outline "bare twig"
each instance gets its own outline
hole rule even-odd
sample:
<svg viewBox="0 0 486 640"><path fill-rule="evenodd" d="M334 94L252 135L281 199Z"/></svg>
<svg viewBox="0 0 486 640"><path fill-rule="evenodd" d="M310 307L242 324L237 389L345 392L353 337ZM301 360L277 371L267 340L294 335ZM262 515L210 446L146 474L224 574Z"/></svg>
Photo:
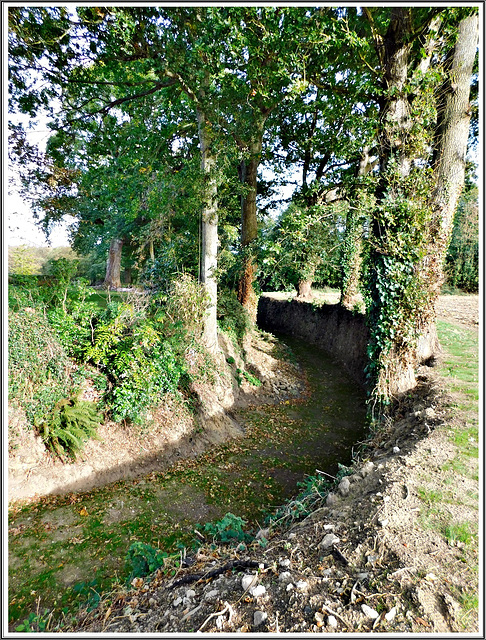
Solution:
<svg viewBox="0 0 486 640"><path fill-rule="evenodd" d="M230 604L228 602L224 602L225 606L223 610L214 613L208 616L208 617L203 623L197 632L199 633L202 632L203 628L207 625L212 618L218 617L223 615L228 612L229 612L229 619L230 621L233 615L234 615L234 611Z"/></svg>
<svg viewBox="0 0 486 640"><path fill-rule="evenodd" d="M346 626L348 630L352 630L352 626L341 616L336 612L326 605L322 605L322 608L328 615L332 615L338 619Z"/></svg>

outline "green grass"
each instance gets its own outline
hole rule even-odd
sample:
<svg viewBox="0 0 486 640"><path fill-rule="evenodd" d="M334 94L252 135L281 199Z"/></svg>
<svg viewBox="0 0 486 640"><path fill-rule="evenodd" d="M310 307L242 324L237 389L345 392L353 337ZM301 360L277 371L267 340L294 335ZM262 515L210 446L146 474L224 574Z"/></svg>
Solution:
<svg viewBox="0 0 486 640"><path fill-rule="evenodd" d="M476 617L478 609L477 584L478 566L478 529L477 518L479 494L477 490L469 490L462 494L460 488L460 476L477 481L479 477L478 468L479 461L478 434L479 421L478 406L479 355L478 332L472 329L463 328L440 320L437 325L440 342L444 350L439 372L445 378L448 391L453 394L448 406L450 416L446 422L446 432L455 449L455 456L440 468L447 474L444 480L444 485L450 487L450 491L444 492L426 489L419 490L419 494L425 505L421 512L420 519L423 527L436 531L452 546L462 545L462 554L459 560L463 566L464 576L470 584L455 595L462 607L462 623L465 630L469 629L472 616ZM448 503L465 505L471 511L467 521L458 521L453 518L447 507Z"/></svg>
<svg viewBox="0 0 486 640"><path fill-rule="evenodd" d="M89 300L91 302L95 302L101 308L106 308L108 302L113 301L120 301L125 300L129 292L117 292L111 291L97 290L91 294Z"/></svg>

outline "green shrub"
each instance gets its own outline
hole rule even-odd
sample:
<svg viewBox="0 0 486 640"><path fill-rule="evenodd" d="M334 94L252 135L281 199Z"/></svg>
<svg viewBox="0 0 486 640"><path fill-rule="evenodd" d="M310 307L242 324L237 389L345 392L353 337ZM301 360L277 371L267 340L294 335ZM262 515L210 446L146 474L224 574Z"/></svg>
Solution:
<svg viewBox="0 0 486 640"><path fill-rule="evenodd" d="M137 541L131 544L126 556L126 562L130 570L128 583L136 577L144 577L151 574L164 565L164 560L168 557L167 553L159 550L148 544Z"/></svg>
<svg viewBox="0 0 486 640"><path fill-rule="evenodd" d="M47 418L42 420L36 425L47 448L53 453L63 459L69 456L74 460L78 452L82 450L84 444L89 438L96 437L96 432L102 420L102 416L97 411L95 405L91 402L74 399L64 399L57 403L51 415Z"/></svg>
<svg viewBox="0 0 486 640"><path fill-rule="evenodd" d="M235 338L237 345L241 346L245 335L252 329L252 324L247 311L240 303L237 298L236 293L233 291L222 289L219 293L217 307L217 316L220 329L227 333Z"/></svg>
<svg viewBox="0 0 486 640"><path fill-rule="evenodd" d="M105 400L111 411L113 419L117 421L126 420L139 423L144 411L158 400L164 393L176 391L181 377L186 370L184 361L175 353L171 343L163 339L161 334L162 324L148 317L146 311L140 312L127 302L110 302L98 318L93 331L93 338L84 353L85 360L98 367L107 376L109 384Z"/></svg>
<svg viewBox="0 0 486 640"><path fill-rule="evenodd" d="M246 521L240 517L228 512L221 520L214 523L206 523L202 528L199 524L198 527L205 533L213 537L214 540L222 543L247 542L252 541L254 537L244 531L244 526L246 525Z"/></svg>
<svg viewBox="0 0 486 640"><path fill-rule="evenodd" d="M171 281L167 296L164 301L162 318L164 322L164 333L166 337L176 336L185 340L200 342L203 334L204 322L208 301L208 297L204 287L188 274L180 274Z"/></svg>
<svg viewBox="0 0 486 640"><path fill-rule="evenodd" d="M41 309L29 307L15 311L8 311L8 366L9 380L8 384L9 400L23 408L31 425L38 424L47 416L51 415L57 402L77 392L81 376L75 372L71 362L53 330L49 325Z"/></svg>

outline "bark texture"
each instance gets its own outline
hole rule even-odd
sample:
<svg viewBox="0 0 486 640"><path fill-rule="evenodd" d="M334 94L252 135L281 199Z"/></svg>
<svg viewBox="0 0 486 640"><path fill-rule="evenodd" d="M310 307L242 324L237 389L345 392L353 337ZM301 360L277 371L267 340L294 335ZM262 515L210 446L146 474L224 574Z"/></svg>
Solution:
<svg viewBox="0 0 486 640"><path fill-rule="evenodd" d="M302 280L298 282L297 289L297 298L300 300L305 300L309 301L313 299L312 289L312 285L313 281L309 279L307 280Z"/></svg>
<svg viewBox="0 0 486 640"><path fill-rule="evenodd" d="M239 176L242 183L247 189L241 200L241 243L243 255L243 265L238 288L238 300L246 309L253 321L256 321L257 305L257 298L253 286L257 268L256 259L252 245L256 239L258 233L256 200L257 194L257 174L260 161L263 141L263 121L256 126L254 136L248 147L249 157L242 161L239 168Z"/></svg>
<svg viewBox="0 0 486 640"><path fill-rule="evenodd" d="M103 285L104 289L113 290L119 288L121 285L121 276L120 272L121 268L121 263L123 240L119 239L112 239L110 245L108 256L105 279Z"/></svg>
<svg viewBox="0 0 486 640"><path fill-rule="evenodd" d="M435 309L440 290L444 280L444 266L447 250L453 227L454 217L464 185L467 147L471 114L469 101L470 97L470 85L477 51L479 32L479 15L473 15L463 19L459 24L457 40L455 46L447 84L438 111L437 144L435 170L434 215L435 231L422 267L429 274L430 286L430 303L433 309L433 318L424 323L417 350L417 359L423 361L440 353L440 346L435 325Z"/></svg>
<svg viewBox="0 0 486 640"><path fill-rule="evenodd" d="M218 231L217 184L215 173L216 160L211 150L211 137L206 117L202 110L198 109L197 114L201 156L201 168L205 178L204 201L202 213L201 236L201 253L200 276L201 282L204 286L208 296L207 312L204 321L204 328L203 337L205 345L210 352L215 352L218 346L217 333L217 284L216 275L217 265Z"/></svg>

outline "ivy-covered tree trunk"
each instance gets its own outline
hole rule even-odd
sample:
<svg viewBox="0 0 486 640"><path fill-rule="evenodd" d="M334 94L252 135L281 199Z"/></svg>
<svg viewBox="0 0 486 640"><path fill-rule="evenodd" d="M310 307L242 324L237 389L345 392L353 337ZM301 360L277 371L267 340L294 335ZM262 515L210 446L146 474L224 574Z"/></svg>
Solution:
<svg viewBox="0 0 486 640"><path fill-rule="evenodd" d="M379 138L380 150L380 174L373 214L368 284L370 299L368 314L371 338L369 348L370 359L369 370L374 387L373 396L381 403L415 386L415 366L438 350L438 342L435 327L435 304L442 281L442 267L455 211L464 180L465 157L469 125L469 99L470 83L477 45L477 16L461 20L450 73L451 83L445 94L444 109L437 108L437 95L423 79L423 64L411 65L410 54L417 25L412 28L411 8L393 7L389 27L382 41L377 41L377 50L382 65L384 98L381 105ZM422 166L430 158L430 150L434 142L438 151L434 176Z"/></svg>
<svg viewBox="0 0 486 640"><path fill-rule="evenodd" d="M121 264L123 240L115 238L111 240L108 256L105 279L103 285L104 289L113 290L119 288L121 285Z"/></svg>
<svg viewBox="0 0 486 640"><path fill-rule="evenodd" d="M201 230L201 252L200 279L208 295L208 302L206 314L204 320L204 328L203 337L206 348L211 352L215 352L218 346L217 333L217 281L216 276L217 264L218 230L217 183L215 172L216 160L211 149L211 137L206 116L202 110L198 109L197 114L201 156L201 169L205 178L205 187L203 197L202 221Z"/></svg>
<svg viewBox="0 0 486 640"><path fill-rule="evenodd" d="M359 300L359 285L362 261L362 244L364 207L367 195L365 188L359 184L354 190L346 217L346 224L342 250L341 264L342 280L340 304L351 309ZM369 147L364 148L357 172L357 179L363 178L368 174L372 167L369 156Z"/></svg>
<svg viewBox="0 0 486 640"><path fill-rule="evenodd" d="M412 124L410 108L406 92L412 36L412 22L411 9L406 7L392 7L387 33L383 40L375 42L382 67L383 89L378 137L380 166L380 174L376 194L376 202L372 216L370 259L368 286L370 301L368 316L371 337L368 351L370 358L368 369L373 387L373 395L380 404L388 402L391 397L415 386L414 362L414 341L416 302L410 299L411 304L407 310L408 299L413 293L416 256L412 246L411 225L414 221L414 208L410 199L413 190L409 180L412 162L409 136Z"/></svg>
<svg viewBox="0 0 486 640"><path fill-rule="evenodd" d="M257 173L261 158L264 127L264 122L256 124L254 136L248 147L248 157L242 160L239 169L239 177L246 190L241 199L241 233L242 267L238 288L238 299L254 321L256 321L257 299L253 285L256 276L257 266L254 243L258 234L256 196L257 198Z"/></svg>

